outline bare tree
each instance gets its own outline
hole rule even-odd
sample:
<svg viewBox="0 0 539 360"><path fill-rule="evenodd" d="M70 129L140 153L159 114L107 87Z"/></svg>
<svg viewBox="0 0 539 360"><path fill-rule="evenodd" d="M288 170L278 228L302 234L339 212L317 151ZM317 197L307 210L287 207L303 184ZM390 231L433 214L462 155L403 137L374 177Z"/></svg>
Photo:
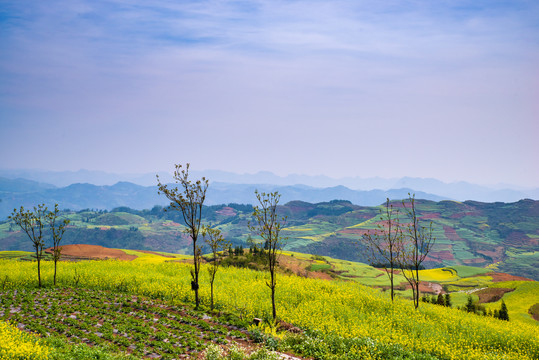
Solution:
<svg viewBox="0 0 539 360"><path fill-rule="evenodd" d="M405 200L402 201L403 206L409 218L409 222L406 226L404 234L403 250L399 257L399 266L403 275L411 286L412 290L414 305L417 310L419 304L420 294L419 287L420 283L419 274L419 270L435 242L435 239L432 234L432 220L428 226L421 226L416 212L415 201L415 193L412 197L409 193L408 207Z"/></svg>
<svg viewBox="0 0 539 360"><path fill-rule="evenodd" d="M64 219L58 223L57 222L59 211L58 204L55 204L55 207L53 211L48 212L46 217L47 221L52 233L53 247L54 273L54 286L57 282L57 263L61 256L62 247L59 246L61 241L67 225L70 223L70 219Z"/></svg>
<svg viewBox="0 0 539 360"><path fill-rule="evenodd" d="M367 246L371 253L371 263L378 263L382 265L390 281L391 300L394 301L394 270L398 265L398 259L402 251L402 233L399 222L398 213L398 209L395 210L387 197L385 208L380 210L381 223L377 223L377 228L372 232L363 235L362 240Z"/></svg>
<svg viewBox="0 0 539 360"><path fill-rule="evenodd" d="M157 177L159 194L164 194L170 201L170 208L180 211L183 217L186 227L186 232L191 237L193 244L193 251L194 267L191 271L192 280L191 287L195 294L195 308L198 309L200 303L199 294L199 275L201 259L201 249L197 242L199 233L201 229L201 221L203 205L209 182L204 176L199 180L193 181L189 179L189 163L187 163L184 170L181 165L177 164L174 173L174 180L177 186L169 188L166 184L161 183L158 174Z"/></svg>
<svg viewBox="0 0 539 360"><path fill-rule="evenodd" d="M267 286L271 289L272 311L273 320L276 321L275 291L277 282L276 279L276 269L278 252L281 248L285 238L281 237L280 233L286 221L286 217L279 218L277 214L277 206L281 197L278 192L264 193L259 193L256 189L255 194L260 205L254 207L253 215L255 223L253 224L249 223L249 228L264 240L267 250L267 259L270 276L270 282L266 282Z"/></svg>
<svg viewBox="0 0 539 360"><path fill-rule="evenodd" d="M227 249L230 244L228 241L226 241L219 229L213 228L208 225L204 225L202 229L202 235L205 241L209 246L211 250L212 254L212 261L208 269L209 274L210 278L211 296L211 308L213 311L214 305L214 282L217 271L221 262L219 258L219 252Z"/></svg>
<svg viewBox="0 0 539 360"><path fill-rule="evenodd" d="M37 261L38 281L40 287L42 287L41 274L40 267L41 261L44 256L43 249L44 245L43 234L43 229L46 222L46 218L47 208L44 203L34 207L34 210L25 210L22 205L19 210L14 209L12 213L8 218L14 222L25 232L32 242L35 253L35 257Z"/></svg>

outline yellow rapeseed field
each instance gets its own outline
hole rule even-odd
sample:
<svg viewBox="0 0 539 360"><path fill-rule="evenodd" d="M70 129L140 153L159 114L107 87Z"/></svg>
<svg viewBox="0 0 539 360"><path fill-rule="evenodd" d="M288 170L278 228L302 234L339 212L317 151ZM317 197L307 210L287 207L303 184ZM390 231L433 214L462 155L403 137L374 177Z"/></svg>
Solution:
<svg viewBox="0 0 539 360"><path fill-rule="evenodd" d="M0 360L34 360L47 359L48 357L49 351L47 347L40 344L37 338L20 330L14 326L3 321L0 321Z"/></svg>
<svg viewBox="0 0 539 360"><path fill-rule="evenodd" d="M350 282L340 281L329 281L291 276L279 275L277 279L277 312L279 317L285 321L304 328L334 333L343 337L372 339L373 344L398 344L413 351L429 353L443 359L539 359L539 327L514 321L508 322L467 313L454 309L422 303L417 311L410 301L398 298L393 304L385 293ZM140 261L125 262L109 260L73 263L63 262L59 264L58 280L61 285L118 290L162 298L172 301L195 302L190 287L190 265L176 262L164 262L162 258L149 256ZM267 273L245 269L220 268L215 281L215 300L218 308L236 313L247 319L255 317L269 318L271 313L270 292L266 285ZM0 260L0 279L7 279L3 287L35 286L35 264L8 260ZM203 266L200 293L204 304L209 302L210 290L207 272ZM52 278L53 265L46 262L43 268L43 278L50 282ZM366 349L358 348L349 350L358 353L366 353Z"/></svg>

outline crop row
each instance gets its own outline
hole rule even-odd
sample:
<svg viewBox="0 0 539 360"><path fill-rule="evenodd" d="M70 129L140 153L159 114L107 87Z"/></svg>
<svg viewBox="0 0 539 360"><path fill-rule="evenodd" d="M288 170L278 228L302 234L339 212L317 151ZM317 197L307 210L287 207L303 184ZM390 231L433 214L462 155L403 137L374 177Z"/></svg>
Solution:
<svg viewBox="0 0 539 360"><path fill-rule="evenodd" d="M224 344L228 342L227 337L246 337L243 333L207 319L201 319L191 311L179 306L172 306L159 301L132 295L113 293L109 291L64 288L60 289L27 290L21 289L0 293L0 318L42 336L46 336L59 334L70 342L105 346L113 351L130 353L138 357L149 356L158 356L164 359L181 357L204 350L206 342L211 342Z"/></svg>

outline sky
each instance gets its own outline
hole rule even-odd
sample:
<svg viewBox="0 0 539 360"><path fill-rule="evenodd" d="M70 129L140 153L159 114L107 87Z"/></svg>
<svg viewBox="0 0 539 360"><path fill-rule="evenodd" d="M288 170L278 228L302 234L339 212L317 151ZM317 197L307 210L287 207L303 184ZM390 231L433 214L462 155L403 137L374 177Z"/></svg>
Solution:
<svg viewBox="0 0 539 360"><path fill-rule="evenodd" d="M0 169L42 169L58 171L86 169L120 173L172 172L175 164L190 163L194 170L215 169L241 173L269 171L282 176L289 174L326 175L332 177L432 177L448 182L463 180L480 184L506 183L539 188L539 1L456 0L450 1L270 0L236 1L49 0L45 1L0 0Z"/></svg>

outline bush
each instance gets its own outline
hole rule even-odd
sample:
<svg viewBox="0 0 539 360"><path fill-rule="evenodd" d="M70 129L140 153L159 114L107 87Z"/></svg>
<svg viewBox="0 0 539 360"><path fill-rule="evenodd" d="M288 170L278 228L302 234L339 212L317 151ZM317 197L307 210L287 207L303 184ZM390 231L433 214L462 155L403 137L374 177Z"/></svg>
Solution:
<svg viewBox="0 0 539 360"><path fill-rule="evenodd" d="M509 321L508 310L506 305L504 301L502 300L501 308L500 309L498 313L498 317L500 320L504 320Z"/></svg>
<svg viewBox="0 0 539 360"><path fill-rule="evenodd" d="M280 356L276 352L270 351L263 347L261 347L250 355L248 359L253 360L280 360Z"/></svg>
<svg viewBox="0 0 539 360"><path fill-rule="evenodd" d="M233 344L228 350L227 360L244 360L246 357L245 353L243 348L242 348L236 344Z"/></svg>
<svg viewBox="0 0 539 360"><path fill-rule="evenodd" d="M204 359L207 360L218 360L223 359L223 355L224 353L220 346L219 346L215 344L212 344L208 345L204 353Z"/></svg>

